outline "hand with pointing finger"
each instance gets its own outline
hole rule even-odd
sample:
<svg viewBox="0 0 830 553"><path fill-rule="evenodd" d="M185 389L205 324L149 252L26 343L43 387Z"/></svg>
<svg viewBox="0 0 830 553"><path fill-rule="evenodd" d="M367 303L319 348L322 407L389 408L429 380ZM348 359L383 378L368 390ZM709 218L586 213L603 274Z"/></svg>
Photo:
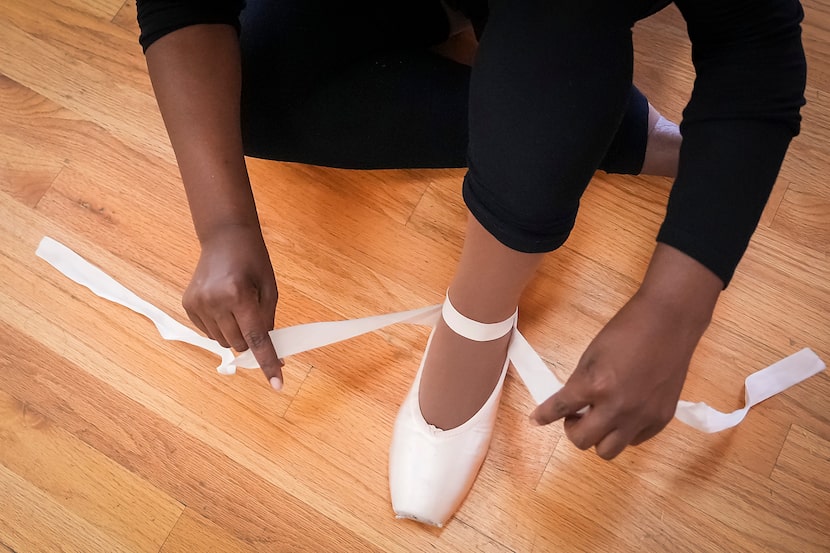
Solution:
<svg viewBox="0 0 830 553"><path fill-rule="evenodd" d="M597 454L604 459L613 459L629 445L636 445L658 434L673 417L692 355L709 322L722 285L717 277L688 256L667 246L659 245L642 287L599 333L585 351L572 375L562 389L540 405L531 415L531 422L544 425L563 418L566 436L580 449L595 447ZM586 406L588 412L578 414Z"/></svg>
<svg viewBox="0 0 830 553"><path fill-rule="evenodd" d="M258 226L231 225L218 230L202 241L202 251L191 281L183 297L183 305L192 322L208 336L221 344L241 352L250 348L272 387L277 390L281 389L283 380L281 368L283 364L278 357L268 334L273 329L278 293L272 265Z"/></svg>

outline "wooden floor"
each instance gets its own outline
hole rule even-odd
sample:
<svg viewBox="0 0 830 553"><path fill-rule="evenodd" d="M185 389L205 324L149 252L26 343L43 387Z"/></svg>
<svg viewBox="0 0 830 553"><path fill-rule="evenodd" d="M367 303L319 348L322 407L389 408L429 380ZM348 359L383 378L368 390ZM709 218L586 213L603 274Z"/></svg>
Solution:
<svg viewBox="0 0 830 553"><path fill-rule="evenodd" d="M215 373L216 358L189 346L163 341L145 319L89 293L33 255L44 234L59 239L183 322L180 297L198 257L197 247L173 156L154 101L136 36L134 0L0 0L0 519L0 551L32 552L441 551L641 551L830 552L830 375L825 372L756 408L738 429L704 436L675 421L657 438L607 463L570 445L558 425L540 429L526 424L533 403L516 378L509 376L494 443L473 491L457 516L441 531L394 519L389 504L385 465L393 418L417 367L427 331L415 328L396 328L288 359L286 389L276 395L255 371L228 377ZM356 317L439 302L460 249L464 216L460 170L354 172L250 160L250 172L280 284L279 325ZM742 406L744 376L806 346L830 361L830 6L826 0L806 0L805 44L811 66L802 134L794 142L756 236L694 359L682 397L728 411ZM561 378L568 375L591 338L635 290L652 248L670 185L666 179L597 176L585 197L577 227L568 245L550 257L523 300L520 327ZM672 8L637 27L637 83L667 115L677 118L690 91L692 75L683 25Z"/></svg>

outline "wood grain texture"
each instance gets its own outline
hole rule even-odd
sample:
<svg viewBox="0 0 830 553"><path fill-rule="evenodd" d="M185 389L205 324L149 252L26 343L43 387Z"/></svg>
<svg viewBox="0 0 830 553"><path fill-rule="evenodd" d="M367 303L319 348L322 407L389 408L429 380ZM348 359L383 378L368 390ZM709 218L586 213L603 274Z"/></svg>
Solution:
<svg viewBox="0 0 830 553"><path fill-rule="evenodd" d="M61 429L31 406L0 392L0 433L3 437L3 448L0 454L2 464L65 508L77 514L133 551L157 551L166 538L182 511L183 506L74 436Z"/></svg>
<svg viewBox="0 0 830 553"><path fill-rule="evenodd" d="M161 548L161 553L191 553L195 551L207 553L251 553L256 550L234 537L215 524L200 516L190 509L186 509L182 514Z"/></svg>
<svg viewBox="0 0 830 553"><path fill-rule="evenodd" d="M175 161L157 111L137 38L134 0L0 0L0 546L0 552L82 551L241 552L301 551L616 552L643 551L830 552L830 376L825 372L756 407L739 427L713 436L694 432L675 420L660 435L609 464L571 446L559 424L537 429L526 422L534 403L512 373L508 376L493 445L469 498L442 531L394 519L389 503L386 466L392 420L417 368L428 333L424 328L396 327L288 359L284 392L275 395L257 370L219 376L214 356L186 345L162 341L149 322L71 282L33 254L44 234L65 243L181 322L188 322L179 301L199 254ZM460 194L463 170L348 171L250 159L248 164L265 234L280 283L279 325L357 317L440 302L463 243L465 210ZM830 360L830 194L830 8L821 0L805 0L804 40L810 67L802 134L794 140L758 230L693 359L682 397L728 411L742 406L745 376L805 346ZM566 379L591 339L636 290L654 246L671 184L667 179L598 174L586 193L570 242L547 259L522 300L520 328L560 378ZM665 115L677 121L694 83L685 24L672 6L635 27L636 83Z"/></svg>
<svg viewBox="0 0 830 553"><path fill-rule="evenodd" d="M0 465L0 492L4 498L3 515L0 519L0 533L4 542L14 551L61 551L81 553L91 551L111 551L115 553L128 553L130 549L109 536L82 518L58 503L48 494L43 492L19 475Z"/></svg>

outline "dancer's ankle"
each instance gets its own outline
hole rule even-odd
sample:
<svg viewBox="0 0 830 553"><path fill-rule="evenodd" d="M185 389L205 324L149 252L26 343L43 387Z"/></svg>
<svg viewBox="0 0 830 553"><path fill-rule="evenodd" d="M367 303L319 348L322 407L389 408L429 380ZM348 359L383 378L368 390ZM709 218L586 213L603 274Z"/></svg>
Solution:
<svg viewBox="0 0 830 553"><path fill-rule="evenodd" d="M444 431L462 425L475 415L491 397L498 386L506 367L507 350L515 323L515 309L508 317L492 322L478 321L462 313L448 294L442 313L424 357L419 390L419 400L424 421Z"/></svg>
<svg viewBox="0 0 830 553"><path fill-rule="evenodd" d="M485 342L477 342L458 335L441 320L437 326L424 362L419 391L419 402L424 420L439 429L448 430L462 425L475 415L489 399L499 382L506 358L511 332L498 339Z"/></svg>
<svg viewBox="0 0 830 553"><path fill-rule="evenodd" d="M455 309L466 317L478 322L488 324L503 321L509 318L516 310L519 298L515 296L521 293L521 288L510 289L495 285L491 282L483 283L474 283L468 278L462 279L457 277L448 289L447 295Z"/></svg>

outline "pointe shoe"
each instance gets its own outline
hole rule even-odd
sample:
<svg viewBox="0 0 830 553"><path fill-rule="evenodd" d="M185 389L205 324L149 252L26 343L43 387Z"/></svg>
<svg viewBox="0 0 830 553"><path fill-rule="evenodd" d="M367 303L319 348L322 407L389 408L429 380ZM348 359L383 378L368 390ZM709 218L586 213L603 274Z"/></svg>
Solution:
<svg viewBox="0 0 830 553"><path fill-rule="evenodd" d="M389 476L392 505L397 518L405 518L440 527L457 511L472 486L487 453L495 422L502 389L509 362L506 357L497 385L481 409L462 425L445 431L427 423L422 414L419 402L419 388L425 360L428 354L434 333L433 328L414 382L397 416L390 449ZM488 341L500 338L513 331L516 325L517 311L508 319L499 323L488 324L476 322L458 313L447 296L442 309L442 315L449 328L463 337L477 341Z"/></svg>

